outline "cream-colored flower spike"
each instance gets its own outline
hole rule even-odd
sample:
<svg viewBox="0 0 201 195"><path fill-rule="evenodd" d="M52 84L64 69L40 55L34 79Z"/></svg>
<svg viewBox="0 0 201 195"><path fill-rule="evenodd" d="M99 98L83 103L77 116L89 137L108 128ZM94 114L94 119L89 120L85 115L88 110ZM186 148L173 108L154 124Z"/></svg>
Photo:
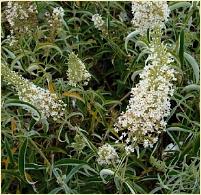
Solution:
<svg viewBox="0 0 201 195"><path fill-rule="evenodd" d="M170 11L168 7L168 5L166 1L133 1L132 4L132 11L134 18L133 16L132 22L135 28L136 27L138 31L139 29L140 34L142 34L146 33L147 29L153 30L155 27L162 28L165 26L164 23L167 22L169 15Z"/></svg>
<svg viewBox="0 0 201 195"><path fill-rule="evenodd" d="M97 160L98 164L103 165L110 165L110 164L119 162L119 157L115 149L109 144L107 144L103 145L104 146L98 148L98 156L99 156Z"/></svg>
<svg viewBox="0 0 201 195"><path fill-rule="evenodd" d="M72 52L69 56L68 67L67 75L68 77L69 85L73 86L82 85L88 85L88 83L91 77L91 74L87 71L84 63Z"/></svg>
<svg viewBox="0 0 201 195"><path fill-rule="evenodd" d="M57 119L61 119L64 115L64 111L66 106L63 101L58 98L56 94L51 93L47 90L37 86L28 80L23 78L22 76L17 74L16 72L12 71L5 65L1 65L1 72L4 80L10 84L16 89L18 93L19 99L25 102L29 103L38 109L42 116L42 118L46 118L51 117L56 121Z"/></svg>
<svg viewBox="0 0 201 195"><path fill-rule="evenodd" d="M131 97L129 101L129 105L127 107L126 112L121 113L121 115L118 119L114 129L118 132L123 131L119 139L117 142L121 141L125 146L126 152L134 152L134 149L137 149L141 144L145 147L152 147L157 142L159 134L163 131L165 131L166 125L165 119L170 113L170 98L173 94L174 90L173 86L173 82L176 81L175 74L175 69L168 67L173 61L173 59L167 51L165 46L160 40L160 31L156 31L153 35L152 40L150 44L150 54L146 62L145 67L143 71L140 75L140 81L135 87L131 89Z"/></svg>

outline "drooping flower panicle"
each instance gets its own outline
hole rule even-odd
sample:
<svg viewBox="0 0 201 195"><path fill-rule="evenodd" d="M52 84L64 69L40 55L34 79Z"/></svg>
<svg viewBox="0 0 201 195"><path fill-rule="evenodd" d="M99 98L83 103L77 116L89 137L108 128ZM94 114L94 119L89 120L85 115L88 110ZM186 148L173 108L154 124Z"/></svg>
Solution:
<svg viewBox="0 0 201 195"><path fill-rule="evenodd" d="M69 84L69 85L73 86L82 85L87 85L91 77L90 73L86 70L85 64L84 64L73 52L69 54L68 69L67 73Z"/></svg>
<svg viewBox="0 0 201 195"><path fill-rule="evenodd" d="M132 3L132 11L134 18L133 16L132 22L133 24L137 29L142 34L146 33L147 29L153 30L156 26L158 28L162 28L164 27L164 23L167 22L169 15L170 11L168 7L168 5L166 1L146 1L142 2L134 1Z"/></svg>
<svg viewBox="0 0 201 195"><path fill-rule="evenodd" d="M9 25L10 35L7 37L10 42L10 46L11 46L18 41L19 38L29 34L36 28L38 23L37 20L37 13L38 13L36 5L34 2L21 2L9 1L7 4L3 13L4 16Z"/></svg>
<svg viewBox="0 0 201 195"><path fill-rule="evenodd" d="M139 147L139 144L141 144L145 147L153 147L153 144L157 142L159 134L163 131L165 131L166 125L165 119L170 113L170 98L173 94L174 90L173 85L173 81L176 81L175 74L175 70L169 66L173 61L173 59L163 43L160 42L160 38L159 32L154 35L150 44L150 54L146 62L145 67L143 71L140 75L140 81L135 87L131 89L131 97L129 101L129 105L127 107L126 112L123 112L115 125L115 131L123 131L118 141L122 141L125 145L126 152L134 152L135 147Z"/></svg>
<svg viewBox="0 0 201 195"><path fill-rule="evenodd" d="M18 93L19 99L25 102L29 103L38 109L42 116L42 117L46 118L51 117L56 121L57 119L61 119L64 115L64 111L66 106L63 101L58 98L56 94L52 93L51 93L47 90L37 86L31 82L15 72L10 70L7 65L2 65L1 68L3 79L10 84L16 89Z"/></svg>
<svg viewBox="0 0 201 195"><path fill-rule="evenodd" d="M115 163L119 161L119 157L116 151L111 145L107 143L108 144L103 145L103 146L98 148L98 158L97 160L98 164L103 165L109 165L113 163Z"/></svg>

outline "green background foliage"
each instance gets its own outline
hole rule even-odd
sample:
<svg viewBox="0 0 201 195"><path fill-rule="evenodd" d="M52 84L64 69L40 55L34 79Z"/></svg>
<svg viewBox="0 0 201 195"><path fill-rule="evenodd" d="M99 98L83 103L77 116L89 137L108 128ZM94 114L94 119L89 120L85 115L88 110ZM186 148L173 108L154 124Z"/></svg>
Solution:
<svg viewBox="0 0 201 195"><path fill-rule="evenodd" d="M163 133L154 148L140 148L139 158L135 153L126 157L120 149L118 151L121 161L118 165L102 166L96 163L97 155L97 148L101 146L106 142L113 144L118 135L113 131L113 126L121 111L125 111L129 98L130 89L139 82L139 74L143 67L148 54L147 49L149 42L149 33L145 36L139 36L132 25L131 2L83 2L79 1L45 2L35 2L38 10L38 26L33 32L31 36L21 36L17 45L10 48L6 38L8 34L8 26L2 15L2 44L1 48L2 62L6 64L12 69L39 86L55 92L67 105L65 121L56 123L51 120L44 120L36 121L31 114L22 108L28 104L19 101L15 90L2 80L2 103L1 114L2 122L1 126L2 140L1 160L2 166L2 193L97 193L199 193L199 158L200 130L199 113L200 108L199 101L199 94L200 90L199 83L199 37L200 31L199 2L168 2L171 13L163 35L163 40L169 44L169 50L177 60L175 66L179 73L176 91L171 100L172 109L168 121L167 132ZM69 52L74 51L85 64L88 71L92 74L92 78L88 86L80 87L72 87L68 85L66 72ZM54 33L54 27L50 28L45 21L45 12L61 5L66 13L63 19L63 26L59 32ZM105 35L95 28L91 19L92 15L97 13L101 15L107 26L107 32ZM164 154L165 147L171 143L177 145L179 150ZM119 17L123 14L127 14L126 21ZM5 8L6 3L2 2L2 13Z"/></svg>

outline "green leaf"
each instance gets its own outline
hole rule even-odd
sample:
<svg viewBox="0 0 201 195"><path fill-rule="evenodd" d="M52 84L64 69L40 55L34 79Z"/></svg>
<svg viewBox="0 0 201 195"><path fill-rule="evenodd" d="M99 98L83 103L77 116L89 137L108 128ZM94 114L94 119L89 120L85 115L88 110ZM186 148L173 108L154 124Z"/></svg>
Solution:
<svg viewBox="0 0 201 195"><path fill-rule="evenodd" d="M67 153L64 149L56 147L49 147L46 149L44 150L48 152L50 151L54 153L60 153L67 154Z"/></svg>
<svg viewBox="0 0 201 195"><path fill-rule="evenodd" d="M148 45L143 41L139 40L137 42L136 40L135 47L135 48L140 47L143 49L148 49Z"/></svg>
<svg viewBox="0 0 201 195"><path fill-rule="evenodd" d="M192 133L192 130L185 129L180 127L169 127L165 130L168 131L175 131L188 132Z"/></svg>
<svg viewBox="0 0 201 195"><path fill-rule="evenodd" d="M32 115L33 118L37 121L39 121L41 117L41 115L37 108L36 108L32 105L26 102L25 102L18 100L14 99L10 99L5 102L5 107L12 106L18 106L23 108L23 109L31 111Z"/></svg>
<svg viewBox="0 0 201 195"><path fill-rule="evenodd" d="M200 89L200 86L195 84L191 84L183 88L181 92L183 93L184 92L188 93L189 92L194 91L198 91L199 93Z"/></svg>
<svg viewBox="0 0 201 195"><path fill-rule="evenodd" d="M187 2L179 2L174 4L170 6L169 7L170 11L173 11L174 10L182 7L183 8L192 6L191 5L191 3Z"/></svg>
<svg viewBox="0 0 201 195"><path fill-rule="evenodd" d="M84 161L75 159L70 159L64 158L55 162L55 167L63 166L74 165L72 166L83 164L87 165L88 163Z"/></svg>
<svg viewBox="0 0 201 195"><path fill-rule="evenodd" d="M32 71L36 70L43 70L44 71L43 67L40 65L45 65L43 63L39 62L33 62L35 63L31 63L26 69L26 71L33 75L37 76L39 76Z"/></svg>
<svg viewBox="0 0 201 195"><path fill-rule="evenodd" d="M178 146L180 146L178 138L174 133L168 130L167 129L167 133L174 143Z"/></svg>
<svg viewBox="0 0 201 195"><path fill-rule="evenodd" d="M62 173L60 169L56 168L52 168L54 169L52 170L55 177L56 177L57 181L57 182L62 188L64 190L65 194L69 194L73 193L73 190L67 186L69 185L66 184L66 182L64 182L64 177L59 175Z"/></svg>
<svg viewBox="0 0 201 195"><path fill-rule="evenodd" d="M77 173L78 173L81 168L85 168L83 167L87 165L83 165L81 164L77 166L72 169L66 177L65 180L66 183L70 181L73 176Z"/></svg>
<svg viewBox="0 0 201 195"><path fill-rule="evenodd" d="M129 40L130 40L135 36L139 34L139 31L135 31L131 33L126 37L125 42L125 49L128 54L128 47L127 49L128 45Z"/></svg>
<svg viewBox="0 0 201 195"><path fill-rule="evenodd" d="M198 133L196 133L193 141L194 145L193 143L193 150L194 154L197 154L199 152L200 146L200 134Z"/></svg>
<svg viewBox="0 0 201 195"><path fill-rule="evenodd" d="M15 54L11 51L7 49L7 48L2 46L2 49L6 51L10 57L11 59L15 59L16 58ZM20 65L19 61L18 64L19 65Z"/></svg>
<svg viewBox="0 0 201 195"><path fill-rule="evenodd" d="M97 150L95 146L93 146L95 145L91 143L93 142L90 142L87 138L81 131L77 131L83 138L83 139L90 149L96 154L97 154ZM79 129L80 129L80 128L79 127Z"/></svg>
<svg viewBox="0 0 201 195"><path fill-rule="evenodd" d="M105 179L106 176L110 175L114 175L114 172L109 169L102 169L100 172L100 176L103 181L103 183L105 183L106 185L107 181Z"/></svg>
<svg viewBox="0 0 201 195"><path fill-rule="evenodd" d="M20 62L18 61L25 56L29 56L34 54L33 53L29 51L25 51L19 55L12 61L11 66L11 70L12 70L15 64Z"/></svg>
<svg viewBox="0 0 201 195"><path fill-rule="evenodd" d="M57 45L49 43L41 43L35 48L34 52L36 52L41 49L49 49L49 48L57 50L62 56L63 54L62 50L57 46Z"/></svg>
<svg viewBox="0 0 201 195"><path fill-rule="evenodd" d="M115 100L106 100L104 104L103 105L103 106L113 104L121 104L121 101Z"/></svg>
<svg viewBox="0 0 201 195"><path fill-rule="evenodd" d="M136 63L138 63L141 58L145 55L150 53L151 52L147 49L146 49L142 50L142 51L139 55L138 53L138 58L136 59Z"/></svg>
<svg viewBox="0 0 201 195"><path fill-rule="evenodd" d="M196 84L200 83L199 82L199 66L195 59L189 54L188 53L184 53L184 56L185 58L190 64L192 66L196 81Z"/></svg>
<svg viewBox="0 0 201 195"><path fill-rule="evenodd" d="M133 185L133 190L134 188L136 192L142 194L147 194L147 193L144 189L144 188L134 182L132 183ZM130 184L131 184L131 183L130 182Z"/></svg>
<svg viewBox="0 0 201 195"><path fill-rule="evenodd" d="M133 73L131 77L131 80L134 81L136 76L140 74L141 72L142 74L143 69L139 70L138 70L134 72Z"/></svg>
<svg viewBox="0 0 201 195"><path fill-rule="evenodd" d="M179 100L173 97L173 101L174 99L177 103L177 104L171 111L169 115L166 120L166 122L168 122L172 116L173 116L177 109L180 105L181 104L185 105L186 106L184 103L188 98L192 98L195 97L191 94L187 94L184 98L183 95L181 100Z"/></svg>
<svg viewBox="0 0 201 195"><path fill-rule="evenodd" d="M76 116L81 116L82 120L84 120L84 115L80 112L73 112L69 114L65 119L65 120L69 120L71 117Z"/></svg>
<svg viewBox="0 0 201 195"><path fill-rule="evenodd" d="M23 177L25 177L25 160L27 148L28 143L28 139L26 138L21 146L19 150L19 154L18 163L20 175Z"/></svg>
<svg viewBox="0 0 201 195"><path fill-rule="evenodd" d="M184 62L184 31L183 29L180 33L179 40L179 55L181 66L183 66Z"/></svg>
<svg viewBox="0 0 201 195"><path fill-rule="evenodd" d="M41 165L34 163L26 163L25 166L25 170L35 170L33 171L38 170L45 170L47 167L43 165Z"/></svg>
<svg viewBox="0 0 201 195"><path fill-rule="evenodd" d="M55 188L48 193L49 194L56 194L62 190L64 189L61 187L57 187L59 188Z"/></svg>
<svg viewBox="0 0 201 195"><path fill-rule="evenodd" d="M13 155L11 151L10 145L6 137L5 139L5 147L9 157L10 162L14 165Z"/></svg>
<svg viewBox="0 0 201 195"><path fill-rule="evenodd" d="M135 191L135 190L129 182L125 182L125 183L128 187L131 193L132 194L136 194Z"/></svg>
<svg viewBox="0 0 201 195"><path fill-rule="evenodd" d="M47 133L49 129L49 124L46 118L42 118L41 121L43 125L44 129L45 127L45 132Z"/></svg>
<svg viewBox="0 0 201 195"><path fill-rule="evenodd" d="M84 115L80 112L73 112L71 113L67 116L66 117L62 124L61 125L59 129L58 138L59 141L62 142L67 142L68 144L70 143L68 137L68 135L65 131L65 140L62 140L61 137L62 132L64 128L64 126L66 123L73 128L74 128L70 123L69 121L68 121L71 117L76 116L78 115L82 117L81 119L83 122L84 118Z"/></svg>
<svg viewBox="0 0 201 195"><path fill-rule="evenodd" d="M20 172L17 170L13 169L9 169L5 170L6 169L1 169L1 174L6 174L12 176L10 177L15 177L20 181L24 180L23 179L20 175Z"/></svg>
<svg viewBox="0 0 201 195"><path fill-rule="evenodd" d="M29 131L32 131L34 126L35 126L36 122L36 121L37 120L31 119L29 126Z"/></svg>

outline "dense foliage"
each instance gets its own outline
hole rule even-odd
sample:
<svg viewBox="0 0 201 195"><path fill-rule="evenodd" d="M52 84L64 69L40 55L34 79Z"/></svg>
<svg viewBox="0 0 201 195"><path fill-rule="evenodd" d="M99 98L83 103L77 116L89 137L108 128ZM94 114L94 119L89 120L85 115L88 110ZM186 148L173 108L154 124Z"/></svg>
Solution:
<svg viewBox="0 0 201 195"><path fill-rule="evenodd" d="M199 193L199 155L200 136L199 71L200 35L199 1L171 2L155 4L163 7L162 12L154 16L154 9L148 13L149 7L145 9L145 14L152 14L150 22L146 21L147 16L138 18L144 5L139 3L112 1L105 2L59 1L55 2L39 1L31 2L1 2L2 15L1 42L1 106L1 132L2 142L1 159L2 193L82 193L104 193ZM158 30L153 26L158 24L162 21Z"/></svg>

